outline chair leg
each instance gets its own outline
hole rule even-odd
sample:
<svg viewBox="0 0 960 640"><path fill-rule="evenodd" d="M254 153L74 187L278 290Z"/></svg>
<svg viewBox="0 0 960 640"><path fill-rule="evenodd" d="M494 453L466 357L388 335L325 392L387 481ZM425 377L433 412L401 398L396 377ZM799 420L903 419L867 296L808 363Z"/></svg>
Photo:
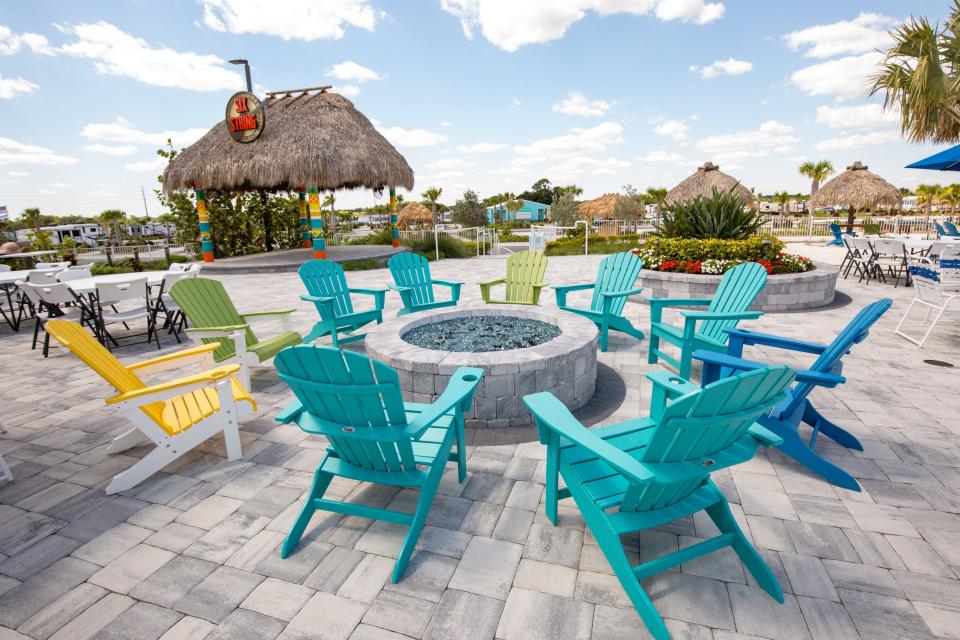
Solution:
<svg viewBox="0 0 960 640"><path fill-rule="evenodd" d="M556 527L558 523L558 513L559 456L559 437L555 431L551 430L546 457L546 465L545 474L546 478L545 499L545 513L550 522Z"/></svg>
<svg viewBox="0 0 960 640"><path fill-rule="evenodd" d="M847 448L862 451L864 447L857 438L841 427L826 418L807 400L803 414L802 421L817 430L837 443Z"/></svg>
<svg viewBox="0 0 960 640"><path fill-rule="evenodd" d="M648 345L648 364L656 364L658 360L657 354L659 349L660 338L651 328Z"/></svg>
<svg viewBox="0 0 960 640"><path fill-rule="evenodd" d="M855 491L861 491L860 485L850 474L821 456L812 449L803 441L795 430L776 422L760 419L760 423L781 437L784 442L777 447L781 452L833 484Z"/></svg>
<svg viewBox="0 0 960 640"><path fill-rule="evenodd" d="M107 453L112 454L119 453L140 445L151 441L138 429L132 428L114 439L107 449Z"/></svg>
<svg viewBox="0 0 960 640"><path fill-rule="evenodd" d="M602 320L599 329L599 347L601 352L606 352L608 348L609 319L605 316Z"/></svg>
<svg viewBox="0 0 960 640"><path fill-rule="evenodd" d="M318 467L311 490L298 517L287 536L281 550L281 558L286 559L297 545L303 534L306 527L315 511L314 500L321 499L334 475L324 472Z"/></svg>
<svg viewBox="0 0 960 640"><path fill-rule="evenodd" d="M467 472L465 433L465 427L462 412L458 410L456 418L456 442L457 450L456 457L458 473L458 480L461 484L465 481Z"/></svg>
<svg viewBox="0 0 960 640"><path fill-rule="evenodd" d="M685 380L689 380L692 366L692 354L695 349L694 345L690 344L683 344L681 347L680 363L678 375Z"/></svg>

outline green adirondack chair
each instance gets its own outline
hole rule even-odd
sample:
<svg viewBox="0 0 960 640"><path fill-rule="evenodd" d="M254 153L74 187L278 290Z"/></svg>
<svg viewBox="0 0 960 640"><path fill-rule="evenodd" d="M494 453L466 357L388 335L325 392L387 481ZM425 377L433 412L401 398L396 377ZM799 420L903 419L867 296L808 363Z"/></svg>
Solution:
<svg viewBox="0 0 960 640"><path fill-rule="evenodd" d="M309 294L301 296L301 300L315 303L320 319L302 341L308 343L328 334L334 347L339 347L340 343L355 341L363 338L365 334L355 334L354 332L370 322L382 323L382 315L387 289L348 288L343 267L338 263L327 260L316 259L305 262L297 271ZM374 309L355 312L351 298L352 293L370 295L374 297ZM349 334L341 337L340 333Z"/></svg>
<svg viewBox="0 0 960 640"><path fill-rule="evenodd" d="M650 305L651 325L648 356L648 363L655 365L660 357L677 368L681 378L689 379L693 352L698 349L725 352L729 336L724 329L736 327L740 320L759 318L763 312L747 311L766 283L767 275L765 268L757 263L746 263L737 266L725 273L713 298L645 298ZM662 318L663 308L676 306L695 307L707 307L707 311L679 311L685 320L682 328L664 322ZM679 359L665 353L659 348L661 339L679 348L681 352Z"/></svg>
<svg viewBox="0 0 960 640"><path fill-rule="evenodd" d="M555 291L557 306L561 309L582 315L593 321L600 330L599 345L602 352L608 351L608 333L611 329L625 333L640 340L644 338L643 332L636 328L623 314L626 302L630 296L639 294L643 289L635 287L637 278L642 268L642 259L630 252L622 252L605 257L600 264L595 282L575 285L552 285ZM593 289L593 295L589 309L568 306L566 301L568 292Z"/></svg>
<svg viewBox="0 0 960 640"><path fill-rule="evenodd" d="M436 280L432 279L428 260L424 256L410 252L395 254L387 263L394 282L389 288L399 292L404 307L396 314L399 316L420 311L457 305L463 282ZM436 300L433 289L434 285L447 286L452 293L449 300Z"/></svg>
<svg viewBox="0 0 960 640"><path fill-rule="evenodd" d="M507 277L484 283L480 283L481 295L484 302L488 304L506 304L539 305L540 290L547 285L543 280L547 265L547 258L543 253L529 250L513 254L507 260ZM490 299L491 287L501 284L505 285L504 299Z"/></svg>
<svg viewBox="0 0 960 640"><path fill-rule="evenodd" d="M219 280L198 277L180 280L170 288L169 294L181 309L192 326L186 329L187 333L206 344L217 342L221 345L212 354L217 363L235 362L241 366L240 377L244 387L250 389L250 378L249 367L272 358L283 348L302 342L300 334L292 330L290 316L295 309L279 310L268 310L245 313L239 313ZM250 321L281 320L282 332L265 339L258 338L250 328Z"/></svg>
<svg viewBox="0 0 960 640"><path fill-rule="evenodd" d="M426 519L447 462L457 462L459 482L463 482L466 475L464 432L464 414L470 408L475 390L483 375L483 369L463 367L457 369L440 397L430 405L403 402L397 372L387 365L361 354L328 347L301 345L282 350L275 359L275 366L297 398L275 418L280 423L294 423L306 432L324 436L330 444L325 457L317 469L311 491L281 550L281 557L286 558L294 551L310 519L317 509L397 523L409 527L395 564L392 579L395 584L404 572ZM334 477L420 490L416 510L412 513L323 498Z"/></svg>
<svg viewBox="0 0 960 640"><path fill-rule="evenodd" d="M710 473L751 459L759 446L775 446L781 440L754 420L785 397L784 392L795 376L791 369L781 366L740 374L701 388L664 371L647 374L654 386L649 416L595 429L583 427L557 398L547 392L524 396L524 403L535 416L540 442L546 445L546 516L556 526L558 500L572 497L619 581L654 638L669 639L669 634L640 580L730 545L763 589L781 603L784 599L776 578L741 531L721 490L710 480ZM704 510L719 530L721 535L632 567L619 536L657 527ZM563 478L567 488L558 489L558 474Z"/></svg>

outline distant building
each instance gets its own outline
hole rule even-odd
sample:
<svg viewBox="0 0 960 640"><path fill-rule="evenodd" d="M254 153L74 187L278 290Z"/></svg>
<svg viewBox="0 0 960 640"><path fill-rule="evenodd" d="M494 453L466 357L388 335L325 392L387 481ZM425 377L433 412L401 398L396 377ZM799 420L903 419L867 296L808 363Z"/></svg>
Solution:
<svg viewBox="0 0 960 640"><path fill-rule="evenodd" d="M921 208L918 202L918 196L914 195L908 195L903 197L901 204L901 211L916 211Z"/></svg>
<svg viewBox="0 0 960 640"><path fill-rule="evenodd" d="M522 221L541 222L546 220L550 209L550 205L527 200L522 200L523 205L515 212L509 211L505 203L499 203L486 208L487 216L489 224L504 222Z"/></svg>
<svg viewBox="0 0 960 640"><path fill-rule="evenodd" d="M67 224L41 227L41 231L49 231L51 235L51 241L55 244L63 243L67 239L71 239L78 244L96 246L98 239L103 235L98 224L94 223L84 223L82 224ZM16 234L16 241L23 243L29 243L34 229L17 229Z"/></svg>

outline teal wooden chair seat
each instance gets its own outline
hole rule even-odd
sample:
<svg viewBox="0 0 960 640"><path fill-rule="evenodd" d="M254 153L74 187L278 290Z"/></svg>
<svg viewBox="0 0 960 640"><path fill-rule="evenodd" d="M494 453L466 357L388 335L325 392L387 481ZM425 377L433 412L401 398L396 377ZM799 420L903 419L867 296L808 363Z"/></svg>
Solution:
<svg viewBox="0 0 960 640"><path fill-rule="evenodd" d="M301 300L314 303L321 318L302 341L309 343L321 337L329 335L334 348L344 343L361 339L366 335L353 333L370 322L382 323L382 315L387 289L377 289L348 287L343 267L339 263L318 259L305 262L298 271L300 277L309 294L300 296ZM374 308L361 311L354 310L351 293L373 296Z"/></svg>
<svg viewBox="0 0 960 640"><path fill-rule="evenodd" d="M766 269L758 263L747 263L736 266L725 273L713 298L645 298L650 306L651 323L648 356L648 364L656 364L660 358L676 367L681 378L689 379L693 352L699 349L721 352L725 352L728 339L725 329L736 327L740 320L759 318L762 312L747 311L765 285L767 277ZM693 307L707 307L707 311L679 311L684 320L682 327L663 322L663 309L676 306ZM661 339L680 349L680 357L676 358L660 349Z"/></svg>
<svg viewBox="0 0 960 640"><path fill-rule="evenodd" d="M788 367L775 367L729 377L702 388L663 371L647 374L654 386L649 416L597 429L586 429L550 392L524 396L524 402L536 419L539 441L547 447L545 508L548 519L556 526L558 500L572 497L611 568L654 638L665 639L670 635L640 580L730 545L767 594L783 603L783 594L773 574L740 529L721 490L710 480L710 473L750 460L759 446L775 446L781 442L777 436L754 421L780 401L795 375ZM721 535L633 566L623 548L620 537L686 517L704 510L720 531ZM560 490L558 475L563 477L566 487Z"/></svg>
<svg viewBox="0 0 960 640"><path fill-rule="evenodd" d="M560 309L579 314L593 321L599 329L599 345L602 352L608 351L608 332L612 329L633 336L639 340L644 338L643 332L636 328L623 314L627 299L642 292L642 288L636 288L636 281L642 269L642 260L631 252L622 252L605 257L600 264L595 282L575 285L553 285L555 292L557 305ZM569 292L587 290L593 289L593 296L589 308L572 307L567 304L567 296Z"/></svg>
<svg viewBox="0 0 960 640"><path fill-rule="evenodd" d="M463 414L470 408L475 390L483 375L483 369L464 367L457 369L444 391L433 404L403 403L397 371L387 365L361 354L329 347L301 345L282 350L274 360L281 378L297 396L275 419L283 424L294 423L307 433L324 436L331 445L316 472L310 493L281 550L283 559L293 552L316 509L391 522L409 526L396 561L392 579L396 583L404 571L417 542L447 462L456 462L460 483L466 478L466 463ZM324 494L335 476L359 481L420 489L414 513L325 498Z"/></svg>
<svg viewBox="0 0 960 640"><path fill-rule="evenodd" d="M399 316L420 311L457 305L461 292L462 282L438 280L432 279L428 260L424 256L410 252L395 254L388 262L388 267L394 282L389 288L398 292L404 307L396 314ZM450 288L450 299L438 300L434 293L434 284Z"/></svg>

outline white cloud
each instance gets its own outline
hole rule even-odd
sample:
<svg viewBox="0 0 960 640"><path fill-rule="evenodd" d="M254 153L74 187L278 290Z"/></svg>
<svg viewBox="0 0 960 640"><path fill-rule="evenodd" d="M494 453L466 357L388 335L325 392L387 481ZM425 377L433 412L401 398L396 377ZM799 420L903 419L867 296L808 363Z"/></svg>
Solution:
<svg viewBox="0 0 960 640"><path fill-rule="evenodd" d="M633 163L629 161L612 158L599 159L585 156L572 156L550 166L545 167L541 173L548 175L555 180L574 180L586 173L594 175L604 175L615 174L631 167Z"/></svg>
<svg viewBox="0 0 960 640"><path fill-rule="evenodd" d="M167 164L167 160L161 157L156 158L151 160L137 162L129 164L125 164L124 167L127 171L138 173L161 173Z"/></svg>
<svg viewBox="0 0 960 640"><path fill-rule="evenodd" d="M9 170L8 175L14 177L26 177L30 175L30 173L25 171L10 171Z"/></svg>
<svg viewBox="0 0 960 640"><path fill-rule="evenodd" d="M415 147L427 147L434 146L446 142L446 136L438 133L432 132L422 129L406 129L399 127L383 127L374 122L377 129L383 135L393 144L397 146L414 148Z"/></svg>
<svg viewBox="0 0 960 640"><path fill-rule="evenodd" d="M882 128L894 126L899 123L899 117L897 111L890 109L885 111L880 104L867 104L858 106L842 107L833 107L826 105L817 107L816 123L825 125L831 128L845 129L868 128Z"/></svg>
<svg viewBox="0 0 960 640"><path fill-rule="evenodd" d="M450 122L446 121L441 121L440 124L440 126L445 127L451 127L452 125Z"/></svg>
<svg viewBox="0 0 960 640"><path fill-rule="evenodd" d="M217 31L239 34L260 34L276 36L288 41L293 40L339 39L345 35L344 26L352 26L372 32L379 16L367 0L284 0L280 3L261 0L201 0L204 11L204 24Z"/></svg>
<svg viewBox="0 0 960 640"><path fill-rule="evenodd" d="M475 166L477 163L466 161L460 158L441 158L428 164L427 166L434 169L451 169L469 167Z"/></svg>
<svg viewBox="0 0 960 640"><path fill-rule="evenodd" d="M744 74L752 70L753 66L753 62L743 61L731 57L725 60L717 60L710 64L703 67L695 65L690 65L689 70L699 74L702 78L707 79L715 77L722 74L735 76Z"/></svg>
<svg viewBox="0 0 960 640"><path fill-rule="evenodd" d="M648 162L664 164L667 163L681 163L685 158L680 154L668 152L660 150L656 150L648 152L642 156L638 157L636 161L643 162Z"/></svg>
<svg viewBox="0 0 960 640"><path fill-rule="evenodd" d="M901 141L900 133L895 130L879 130L862 134L854 134L842 137L833 138L819 142L814 147L819 151L838 151L867 146L871 146Z"/></svg>
<svg viewBox="0 0 960 640"><path fill-rule="evenodd" d="M114 123L92 123L85 126L81 131L80 135L86 138L103 142L112 142L134 144L145 144L157 147L165 146L169 138L175 147L184 147L194 142L207 132L207 129L193 128L180 131L170 130L153 133L144 132L135 128L131 122L122 117L118 117Z"/></svg>
<svg viewBox="0 0 960 640"><path fill-rule="evenodd" d="M39 85L19 77L15 78L5 78L0 74L0 99L11 99L15 97L19 94L30 94L39 89Z"/></svg>
<svg viewBox="0 0 960 640"><path fill-rule="evenodd" d="M552 138L542 139L527 145L519 145L514 147L514 151L518 154L530 158L548 158L562 156L570 156L603 151L610 145L623 143L623 127L619 124L607 121L589 129L576 128L572 129L566 134Z"/></svg>
<svg viewBox="0 0 960 640"><path fill-rule="evenodd" d="M507 144L489 143L477 143L470 145L461 145L457 146L457 150L464 153L488 153L501 150L507 147Z"/></svg>
<svg viewBox="0 0 960 640"><path fill-rule="evenodd" d="M682 141L687 139L687 133L690 129L690 126L678 120L668 120L663 122L654 128L653 132L659 135L670 137L676 141Z"/></svg>
<svg viewBox="0 0 960 640"><path fill-rule="evenodd" d="M745 131L721 135L709 136L698 141L696 145L698 150L711 155L716 161L728 163L766 155L772 150L778 153L785 153L791 150L790 145L800 142L800 139L793 135L794 127L774 120L763 122L755 131Z"/></svg>
<svg viewBox="0 0 960 640"><path fill-rule="evenodd" d="M465 175L464 171L456 170L443 170L429 176L432 179L441 179L453 177L459 177Z"/></svg>
<svg viewBox="0 0 960 640"><path fill-rule="evenodd" d="M812 65L795 71L790 77L790 82L799 89L810 95L836 95L838 100L867 96L870 84L869 78L880 70L878 66L883 58L883 54L876 52L870 52L857 56L849 56Z"/></svg>
<svg viewBox="0 0 960 640"><path fill-rule="evenodd" d="M81 24L62 28L66 32L75 35L77 40L61 47L59 51L65 54L94 61L95 70L101 74L128 77L153 86L182 88L197 91L216 91L243 88L242 76L235 71L224 67L225 61L214 55L180 52L167 47L154 47L142 39L129 34L109 23L101 21L93 24Z"/></svg>
<svg viewBox="0 0 960 640"><path fill-rule="evenodd" d="M24 45L34 53L40 55L53 55L54 51L49 45L47 38L39 34L32 33L14 34L9 28L4 25L0 25L0 55L11 55L17 53Z"/></svg>
<svg viewBox="0 0 960 640"><path fill-rule="evenodd" d="M0 137L0 165L34 164L41 165L63 165L76 164L78 160L72 157L60 155L50 149L38 146L20 143L11 139Z"/></svg>
<svg viewBox="0 0 960 640"><path fill-rule="evenodd" d="M823 25L819 25L785 34L784 38L791 49L796 51L807 47L804 57L815 58L827 58L843 54L862 53L886 48L893 42L887 30L896 25L899 20L878 14L862 12L855 19Z"/></svg>
<svg viewBox="0 0 960 640"><path fill-rule="evenodd" d="M381 75L375 71L352 61L346 61L341 63L334 65L328 70L328 74L336 79L361 83L367 81L381 79Z"/></svg>
<svg viewBox="0 0 960 640"><path fill-rule="evenodd" d="M553 105L552 111L566 115L571 115L593 117L601 116L607 113L612 107L614 103L602 100L589 100L582 92L570 91L565 99Z"/></svg>
<svg viewBox="0 0 960 640"><path fill-rule="evenodd" d="M346 84L335 87L337 93L344 96L349 97L353 97L357 96L360 92L360 88L355 85Z"/></svg>
<svg viewBox="0 0 960 640"><path fill-rule="evenodd" d="M100 153L111 156L119 157L131 155L138 152L138 148L135 146L130 144L124 145L107 145L98 143L96 144L88 145L84 147L85 150L96 153Z"/></svg>
<svg viewBox="0 0 960 640"><path fill-rule="evenodd" d="M589 10L605 16L621 13L644 15L652 13L663 22L675 20L704 24L717 20L723 15L725 7L722 2L710 3L700 0L504 0L441 0L441 9L459 18L466 38L472 38L475 29L479 28L485 38L505 51L512 52L527 44L543 43L562 38L570 26L584 18Z"/></svg>

